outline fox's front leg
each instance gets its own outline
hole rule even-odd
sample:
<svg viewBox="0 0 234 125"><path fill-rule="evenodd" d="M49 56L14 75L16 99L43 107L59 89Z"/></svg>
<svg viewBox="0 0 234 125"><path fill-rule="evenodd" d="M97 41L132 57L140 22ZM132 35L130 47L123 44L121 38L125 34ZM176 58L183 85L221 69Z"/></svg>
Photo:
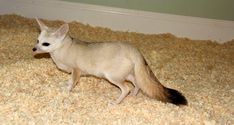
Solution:
<svg viewBox="0 0 234 125"><path fill-rule="evenodd" d="M71 80L68 81L68 86L67 87L68 91L71 91L79 81L80 79L80 73L81 73L79 69L73 69L71 74L72 76Z"/></svg>

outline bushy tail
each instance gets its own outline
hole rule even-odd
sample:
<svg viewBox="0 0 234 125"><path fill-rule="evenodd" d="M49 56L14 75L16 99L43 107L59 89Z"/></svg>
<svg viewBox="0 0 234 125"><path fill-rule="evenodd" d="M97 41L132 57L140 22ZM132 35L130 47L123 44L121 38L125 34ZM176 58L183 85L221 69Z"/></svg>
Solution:
<svg viewBox="0 0 234 125"><path fill-rule="evenodd" d="M143 60L135 62L134 73L135 71L135 76L137 84L143 92L147 94L149 97L154 98L161 101L166 102L172 103L176 105L187 105L187 101L185 97L179 92L176 90L164 87L155 76L149 67L144 59Z"/></svg>

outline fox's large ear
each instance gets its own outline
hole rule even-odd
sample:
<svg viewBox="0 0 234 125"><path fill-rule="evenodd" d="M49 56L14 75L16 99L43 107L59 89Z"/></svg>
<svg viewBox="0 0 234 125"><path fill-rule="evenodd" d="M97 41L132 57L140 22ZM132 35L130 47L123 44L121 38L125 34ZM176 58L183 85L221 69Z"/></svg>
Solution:
<svg viewBox="0 0 234 125"><path fill-rule="evenodd" d="M69 26L66 22L66 24L64 24L53 34L58 38L64 38L68 32L69 30Z"/></svg>
<svg viewBox="0 0 234 125"><path fill-rule="evenodd" d="M40 27L41 31L49 29L48 28L42 21L37 18L36 19L36 20Z"/></svg>

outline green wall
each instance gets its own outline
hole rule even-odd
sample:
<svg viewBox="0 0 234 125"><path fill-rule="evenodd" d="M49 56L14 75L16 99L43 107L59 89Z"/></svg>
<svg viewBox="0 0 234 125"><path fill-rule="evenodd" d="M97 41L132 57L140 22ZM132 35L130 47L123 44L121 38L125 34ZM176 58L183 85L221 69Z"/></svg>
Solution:
<svg viewBox="0 0 234 125"><path fill-rule="evenodd" d="M207 18L217 19L226 20L230 20L234 21L234 0L63 0L65 1L74 2L85 3L89 4L100 5L116 7L130 9L140 10L156 12L173 14L180 15L191 16Z"/></svg>

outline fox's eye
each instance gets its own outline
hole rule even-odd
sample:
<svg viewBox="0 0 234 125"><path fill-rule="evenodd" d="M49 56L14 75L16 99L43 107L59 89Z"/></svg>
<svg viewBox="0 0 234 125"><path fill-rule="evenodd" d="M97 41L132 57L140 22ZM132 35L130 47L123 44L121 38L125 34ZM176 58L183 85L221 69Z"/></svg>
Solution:
<svg viewBox="0 0 234 125"><path fill-rule="evenodd" d="M44 46L49 46L51 44L49 43L45 42L41 44Z"/></svg>

